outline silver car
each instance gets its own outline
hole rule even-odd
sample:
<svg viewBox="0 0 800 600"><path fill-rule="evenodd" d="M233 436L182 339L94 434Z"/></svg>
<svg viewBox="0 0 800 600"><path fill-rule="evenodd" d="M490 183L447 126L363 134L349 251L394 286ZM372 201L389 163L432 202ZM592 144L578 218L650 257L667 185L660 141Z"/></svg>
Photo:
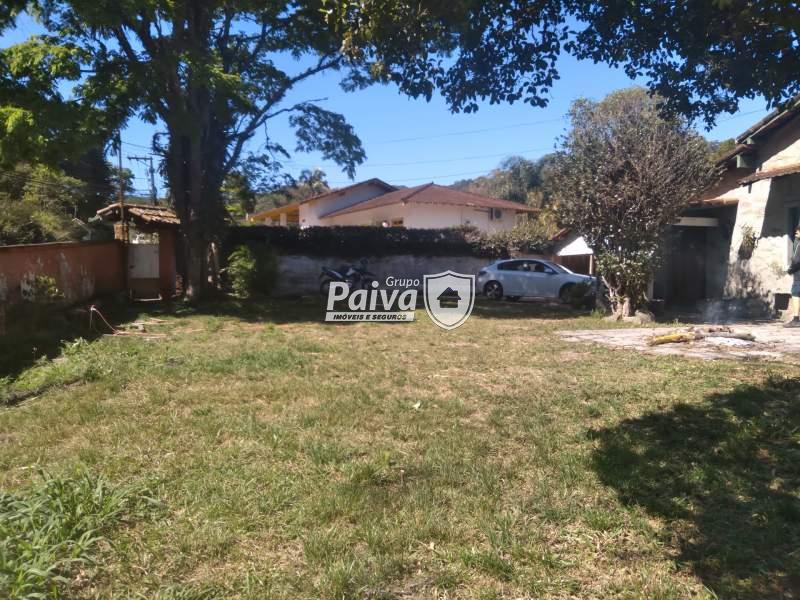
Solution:
<svg viewBox="0 0 800 600"><path fill-rule="evenodd" d="M580 283L594 285L596 278L574 273L565 267L549 261L538 259L509 259L497 261L480 270L477 277L477 291L482 291L488 299L499 300L504 297L514 300L525 297L556 299L566 302L570 299L571 288Z"/></svg>

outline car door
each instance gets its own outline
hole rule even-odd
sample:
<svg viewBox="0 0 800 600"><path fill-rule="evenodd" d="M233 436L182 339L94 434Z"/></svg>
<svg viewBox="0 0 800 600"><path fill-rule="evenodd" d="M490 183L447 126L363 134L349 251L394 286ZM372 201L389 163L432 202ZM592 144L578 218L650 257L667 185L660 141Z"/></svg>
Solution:
<svg viewBox="0 0 800 600"><path fill-rule="evenodd" d="M559 290L559 278L555 270L541 261L531 260L529 266L530 270L529 285L533 293L536 297L547 298L557 298Z"/></svg>
<svg viewBox="0 0 800 600"><path fill-rule="evenodd" d="M523 278L523 274L520 270L524 261L520 260L509 260L499 264L497 268L497 278L503 287L504 295L509 296L521 296L526 295L525 290L525 281Z"/></svg>

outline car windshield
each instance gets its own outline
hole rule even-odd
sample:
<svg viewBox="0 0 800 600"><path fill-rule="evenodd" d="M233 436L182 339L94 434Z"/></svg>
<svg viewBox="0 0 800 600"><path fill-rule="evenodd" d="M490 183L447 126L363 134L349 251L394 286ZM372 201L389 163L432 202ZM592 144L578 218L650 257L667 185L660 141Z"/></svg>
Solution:
<svg viewBox="0 0 800 600"><path fill-rule="evenodd" d="M548 262L543 263L557 272L555 273L566 274L575 274L571 270L564 266L556 263Z"/></svg>

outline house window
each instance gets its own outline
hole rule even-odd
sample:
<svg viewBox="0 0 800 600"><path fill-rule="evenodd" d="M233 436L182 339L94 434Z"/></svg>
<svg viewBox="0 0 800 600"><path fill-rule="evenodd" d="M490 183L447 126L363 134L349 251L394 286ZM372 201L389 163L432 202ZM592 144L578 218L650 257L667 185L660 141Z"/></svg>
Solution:
<svg viewBox="0 0 800 600"><path fill-rule="evenodd" d="M489 219L492 220L501 220L502 218L502 210L497 208L490 208L489 211Z"/></svg>
<svg viewBox="0 0 800 600"><path fill-rule="evenodd" d="M391 220L391 227L404 227L404 219L402 218L396 218Z"/></svg>

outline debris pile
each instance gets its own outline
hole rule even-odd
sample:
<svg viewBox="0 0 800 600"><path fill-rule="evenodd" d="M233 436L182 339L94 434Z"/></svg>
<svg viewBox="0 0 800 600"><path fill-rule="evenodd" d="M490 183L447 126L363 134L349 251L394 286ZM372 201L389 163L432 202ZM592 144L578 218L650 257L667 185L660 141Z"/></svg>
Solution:
<svg viewBox="0 0 800 600"><path fill-rule="evenodd" d="M732 341L737 340L741 343L752 343L756 341L756 337L749 333L736 332L731 328L727 326L709 326L705 327L689 327L681 330L677 330L664 334L651 337L647 345L654 346L675 343L687 343L701 340L716 341L723 343L727 342L731 345L741 345Z"/></svg>

